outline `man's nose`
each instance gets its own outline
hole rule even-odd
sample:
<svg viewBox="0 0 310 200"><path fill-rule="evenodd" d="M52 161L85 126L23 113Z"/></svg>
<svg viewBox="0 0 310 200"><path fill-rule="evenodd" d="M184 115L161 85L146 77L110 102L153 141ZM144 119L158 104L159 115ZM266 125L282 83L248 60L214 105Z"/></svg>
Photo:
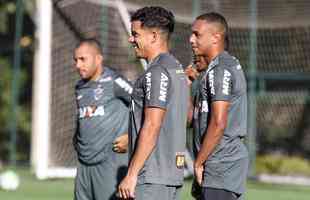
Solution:
<svg viewBox="0 0 310 200"><path fill-rule="evenodd" d="M75 66L78 70L79 69L82 67L82 62L78 60L75 62Z"/></svg>
<svg viewBox="0 0 310 200"><path fill-rule="evenodd" d="M189 39L190 44L193 45L195 41L194 36L195 35L191 35Z"/></svg>

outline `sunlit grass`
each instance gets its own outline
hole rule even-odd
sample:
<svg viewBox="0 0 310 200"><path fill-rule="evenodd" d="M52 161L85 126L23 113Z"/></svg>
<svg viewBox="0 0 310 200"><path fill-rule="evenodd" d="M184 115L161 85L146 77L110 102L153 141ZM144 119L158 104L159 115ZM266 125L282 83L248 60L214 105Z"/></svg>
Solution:
<svg viewBox="0 0 310 200"><path fill-rule="evenodd" d="M3 200L68 200L73 200L74 179L57 179L42 181L37 180L28 168L18 168L17 172L19 175L21 180L21 184L17 191L11 192L0 190L0 199ZM247 187L247 192L245 196L245 200L310 200L310 188L308 187L287 185L277 185L260 183L249 181ZM185 184L182 190L182 200L192 200L190 193L191 180L186 180Z"/></svg>

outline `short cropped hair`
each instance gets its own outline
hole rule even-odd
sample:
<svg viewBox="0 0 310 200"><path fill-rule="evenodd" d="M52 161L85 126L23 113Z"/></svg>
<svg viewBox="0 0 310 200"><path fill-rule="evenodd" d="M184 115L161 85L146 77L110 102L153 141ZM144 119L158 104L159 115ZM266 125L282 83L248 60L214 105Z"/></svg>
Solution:
<svg viewBox="0 0 310 200"><path fill-rule="evenodd" d="M210 12L201 15L196 18L196 20L204 20L210 23L216 23L220 25L223 30L223 35L225 43L225 49L228 49L229 45L229 38L228 33L229 29L228 24L224 16L218 13L214 12Z"/></svg>
<svg viewBox="0 0 310 200"><path fill-rule="evenodd" d="M103 52L101 44L97 39L93 38L88 38L80 40L78 44L77 44L75 49L79 48L81 45L86 44L87 44L93 47L97 50L100 55L103 55Z"/></svg>
<svg viewBox="0 0 310 200"><path fill-rule="evenodd" d="M158 6L153 6L155 7L144 7L140 9L137 10L131 17L131 22L136 21L140 21L142 27L153 28L157 28L167 34L167 35L169 39L171 32L173 34L175 21L174 16L172 12Z"/></svg>

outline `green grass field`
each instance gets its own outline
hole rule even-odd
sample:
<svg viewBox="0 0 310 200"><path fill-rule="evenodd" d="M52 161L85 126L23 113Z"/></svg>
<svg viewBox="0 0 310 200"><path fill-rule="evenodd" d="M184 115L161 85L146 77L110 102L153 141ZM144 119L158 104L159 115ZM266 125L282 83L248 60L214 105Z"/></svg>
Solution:
<svg viewBox="0 0 310 200"><path fill-rule="evenodd" d="M74 198L72 196L73 192L73 179L59 179L43 181L39 181L26 169L19 169L18 173L21 179L21 184L18 190L13 192L9 192L0 190L0 200L70 200ZM245 196L245 200L310 200L310 188L308 187L297 186L279 185L266 184L249 181L247 188L247 192ZM190 189L191 181L187 180L183 188L182 195L182 200L193 200L190 196Z"/></svg>

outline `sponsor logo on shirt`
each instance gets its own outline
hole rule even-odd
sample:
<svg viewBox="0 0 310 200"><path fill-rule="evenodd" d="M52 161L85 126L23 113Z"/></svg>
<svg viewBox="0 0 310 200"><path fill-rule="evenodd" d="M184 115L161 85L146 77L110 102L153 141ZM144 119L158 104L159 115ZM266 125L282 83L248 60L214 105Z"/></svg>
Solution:
<svg viewBox="0 0 310 200"><path fill-rule="evenodd" d="M83 107L79 108L79 117L80 119L93 117L96 116L104 116L104 107L102 106L85 106L87 107Z"/></svg>
<svg viewBox="0 0 310 200"><path fill-rule="evenodd" d="M202 103L201 108L201 112L203 112L207 113L208 111L208 104L206 100L203 100Z"/></svg>
<svg viewBox="0 0 310 200"><path fill-rule="evenodd" d="M208 104L207 100L203 100L202 102L199 102L198 107L195 107L194 110L193 117L194 119L198 119L199 115L199 113L208 113Z"/></svg>
<svg viewBox="0 0 310 200"><path fill-rule="evenodd" d="M212 95L215 95L215 91L214 80L214 70L211 70L209 73L208 78L209 76L209 84L210 90Z"/></svg>
<svg viewBox="0 0 310 200"><path fill-rule="evenodd" d="M226 95L229 95L230 91L229 92L230 88L229 86L231 78L231 73L229 71L225 70L224 69L223 84L222 93Z"/></svg>
<svg viewBox="0 0 310 200"><path fill-rule="evenodd" d="M115 82L123 89L130 94L132 93L133 89L130 85L131 84L129 84L123 79L119 77L120 78L115 79Z"/></svg>
<svg viewBox="0 0 310 200"><path fill-rule="evenodd" d="M150 99L151 93L150 95L151 91L151 76L152 76L151 72L149 72L145 75L146 81L146 97L149 101Z"/></svg>
<svg viewBox="0 0 310 200"><path fill-rule="evenodd" d="M160 89L159 100L165 102L166 102L167 97L167 93L168 81L169 80L167 76L163 73L161 73L160 85Z"/></svg>

